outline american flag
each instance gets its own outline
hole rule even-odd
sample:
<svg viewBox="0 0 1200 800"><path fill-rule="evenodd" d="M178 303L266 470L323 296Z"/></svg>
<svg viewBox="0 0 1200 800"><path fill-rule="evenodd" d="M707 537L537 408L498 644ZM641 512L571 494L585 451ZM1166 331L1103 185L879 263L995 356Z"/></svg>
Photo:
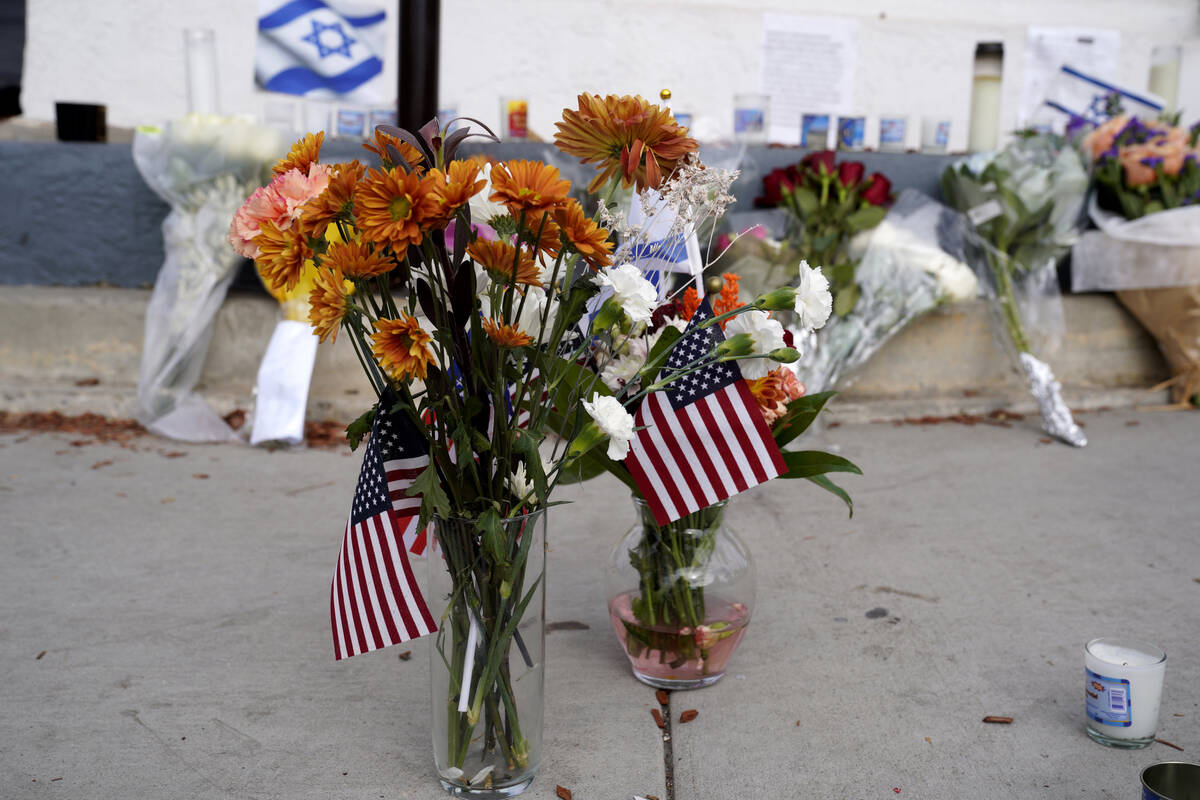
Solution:
<svg viewBox="0 0 1200 800"><path fill-rule="evenodd" d="M367 445L331 589L331 619L335 656L337 660L413 639L436 631L436 626L423 597L409 561L405 536L411 532L415 538L420 502L403 493L429 461L423 451L423 440L404 414L387 414L387 401L381 401Z"/></svg>
<svg viewBox="0 0 1200 800"><path fill-rule="evenodd" d="M638 429L625 462L660 526L780 475L787 470L783 458L736 362L716 363L674 380L667 388L645 396L634 418ZM707 353L725 339L718 325L697 331L696 326L713 315L707 299L698 308L664 366L664 374L680 369Z"/></svg>

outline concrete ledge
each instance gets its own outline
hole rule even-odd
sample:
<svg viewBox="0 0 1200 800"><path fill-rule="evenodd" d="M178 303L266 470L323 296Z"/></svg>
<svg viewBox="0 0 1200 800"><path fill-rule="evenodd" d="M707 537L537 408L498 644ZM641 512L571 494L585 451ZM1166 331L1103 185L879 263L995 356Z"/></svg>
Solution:
<svg viewBox="0 0 1200 800"><path fill-rule="evenodd" d="M56 410L73 413L88 411L121 417L133 416L148 290L25 286L7 288L0 296L0 408L11 411ZM1032 410L1033 402L994 331L986 302L978 301L941 308L907 327L850 381L834 411L839 419L861 420L985 412L993 409ZM1169 375L1153 341L1108 294L1065 297L1067 336L1062 352L1050 358L1069 402L1076 408L1117 407L1162 401L1142 391ZM252 408L256 371L278 316L275 301L254 295L234 294L229 297L217 317L212 345L198 390L220 412ZM371 399L371 391L347 340L320 347L310 393L309 418L353 420Z"/></svg>

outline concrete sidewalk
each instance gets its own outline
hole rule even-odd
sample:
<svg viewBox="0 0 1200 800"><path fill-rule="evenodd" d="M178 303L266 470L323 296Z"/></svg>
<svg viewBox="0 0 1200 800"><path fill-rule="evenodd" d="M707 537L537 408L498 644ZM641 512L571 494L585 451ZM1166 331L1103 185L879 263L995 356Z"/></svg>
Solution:
<svg viewBox="0 0 1200 800"><path fill-rule="evenodd" d="M1004 427L845 425L821 434L867 472L843 481L857 502L853 520L836 500L810 486L778 481L737 500L733 513L758 559L758 600L753 622L726 678L709 689L671 694L673 756L668 763L652 715L654 692L633 680L607 621L602 563L634 517L625 492L611 482L566 492L577 503L551 511L548 619L588 625L547 636L547 741L541 771L525 797L550 800L562 784L579 800L654 795L666 800L668 766L679 800L762 798L1125 798L1137 796L1139 770L1160 760L1200 761L1200 506L1195 486L1200 419L1191 414L1124 411L1083 415L1090 443L1083 451L1044 442L1032 418ZM256 798L437 798L429 738L426 641L334 663L328 625L329 583L360 459L334 451L268 452L233 446L184 446L144 436L124 445L82 442L78 435L0 435L0 654L6 667L0 699L0 797L7 799ZM1090 742L1082 730L1082 646L1091 637L1123 634L1154 641L1169 653L1159 736L1186 749L1111 750ZM989 713L1014 717L1007 727L980 723ZM693 723L677 722L686 708L700 711Z"/></svg>

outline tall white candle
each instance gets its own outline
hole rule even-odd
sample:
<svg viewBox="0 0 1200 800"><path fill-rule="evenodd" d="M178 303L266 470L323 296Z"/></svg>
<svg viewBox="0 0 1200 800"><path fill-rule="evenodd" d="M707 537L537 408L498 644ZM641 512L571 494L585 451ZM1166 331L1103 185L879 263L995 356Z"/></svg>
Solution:
<svg viewBox="0 0 1200 800"><path fill-rule="evenodd" d="M1165 653L1154 646L1133 640L1103 638L1090 641L1085 648L1085 708L1087 728L1092 737L1106 744L1128 747L1146 746L1154 740L1158 722L1166 657Z"/></svg>

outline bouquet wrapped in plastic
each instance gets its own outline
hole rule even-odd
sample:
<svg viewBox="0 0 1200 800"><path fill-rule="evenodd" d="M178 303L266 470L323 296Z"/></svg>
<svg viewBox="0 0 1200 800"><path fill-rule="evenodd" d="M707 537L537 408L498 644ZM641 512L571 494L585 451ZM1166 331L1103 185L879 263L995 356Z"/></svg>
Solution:
<svg viewBox="0 0 1200 800"><path fill-rule="evenodd" d="M1061 300L1056 279L1056 264L1078 237L1080 216L1089 181L1077 153L1054 134L1039 134L1017 139L998 154L983 154L946 169L942 177L942 190L947 203L965 214L978 236L967 238L969 260L976 268L1008 335L1007 339L1041 409L1045 431L1073 446L1084 446L1087 441L1061 397L1061 388L1048 364L1037 357L1030 328L1042 339L1043 349L1055 349L1063 331Z"/></svg>

